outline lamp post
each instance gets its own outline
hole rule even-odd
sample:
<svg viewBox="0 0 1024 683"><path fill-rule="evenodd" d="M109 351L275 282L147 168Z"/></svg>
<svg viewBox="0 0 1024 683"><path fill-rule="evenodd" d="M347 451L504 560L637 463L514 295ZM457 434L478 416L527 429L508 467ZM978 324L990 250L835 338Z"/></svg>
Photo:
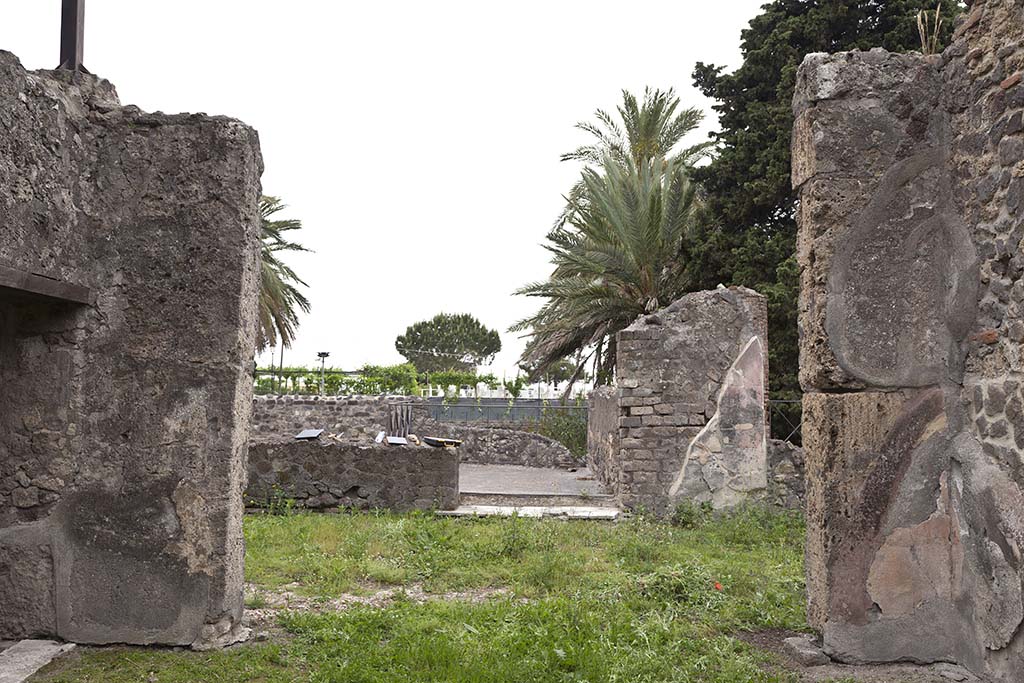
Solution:
<svg viewBox="0 0 1024 683"><path fill-rule="evenodd" d="M323 396L325 392L325 362L327 357L329 357L329 352L318 352L318 357L321 363L320 390L320 395Z"/></svg>

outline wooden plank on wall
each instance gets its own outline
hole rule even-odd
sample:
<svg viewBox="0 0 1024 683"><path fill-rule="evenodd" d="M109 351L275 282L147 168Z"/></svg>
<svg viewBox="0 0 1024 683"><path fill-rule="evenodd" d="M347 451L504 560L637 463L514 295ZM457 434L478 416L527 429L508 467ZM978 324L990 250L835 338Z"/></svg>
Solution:
<svg viewBox="0 0 1024 683"><path fill-rule="evenodd" d="M92 291L88 287L31 273L6 266L0 264L0 293L4 290L12 290L16 292L81 304L89 304L92 300Z"/></svg>

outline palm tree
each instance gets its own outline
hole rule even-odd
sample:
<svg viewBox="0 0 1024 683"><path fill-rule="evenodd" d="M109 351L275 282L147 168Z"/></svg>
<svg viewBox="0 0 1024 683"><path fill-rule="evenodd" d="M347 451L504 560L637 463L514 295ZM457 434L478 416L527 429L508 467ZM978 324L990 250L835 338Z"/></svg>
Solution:
<svg viewBox="0 0 1024 683"><path fill-rule="evenodd" d="M287 208L278 197L262 196L259 203L261 223L261 277L259 295L259 320L257 334L257 350L262 351L279 343L286 347L290 346L295 338L299 310L308 314L311 302L297 289L296 285L307 286L290 267L282 261L279 254L286 251L310 251L300 245L287 239L285 233L301 229L301 221L295 219L271 220L273 215Z"/></svg>
<svg viewBox="0 0 1024 683"><path fill-rule="evenodd" d="M707 155L713 143L709 141L676 150L684 137L700 125L704 115L698 108L680 109L680 101L673 89L663 90L646 88L642 103L638 103L636 96L626 90L622 91L623 102L617 109L621 123L602 109L595 110L596 122L578 122L575 127L592 135L595 141L560 156L561 161L580 161L589 167L602 167L608 157L624 167L630 160L637 165L654 158L661 157L691 167ZM570 191L566 207L555 223L556 228L564 224L575 203L585 199L584 183L580 179Z"/></svg>
<svg viewBox="0 0 1024 683"><path fill-rule="evenodd" d="M577 365L577 375L589 357L595 357L595 376L599 384L610 381L615 362L615 334L629 325L639 316L669 304L685 292L687 280L682 253L700 204L686 164L680 159L653 158L637 164L631 158L623 164L608 157L600 172L589 168L582 173L583 199L569 202L565 224L550 231L546 247L552 254L553 272L547 280L523 286L516 294L546 298L538 313L514 325L512 331L531 330L531 338L521 361L539 373L553 363L587 349L592 349Z"/></svg>
<svg viewBox="0 0 1024 683"><path fill-rule="evenodd" d="M597 141L560 156L563 161L576 160L600 166L608 155L621 164L630 159L638 164L645 160L662 156L692 164L704 153L710 143L688 147L673 153L676 146L701 123L704 114L697 108L689 108L678 111L681 102L672 89L665 91L646 88L642 105L638 103L637 98L627 90L622 90L623 104L616 108L622 121L621 127L605 110L597 109L595 115L599 123L577 122L576 127L593 135Z"/></svg>
<svg viewBox="0 0 1024 683"><path fill-rule="evenodd" d="M587 167L566 198L566 206L548 235L546 247L553 255L554 271L546 281L529 284L516 293L547 299L537 314L514 325L511 331L529 331L530 338L520 362L532 368L535 376L555 362L576 354L579 358L573 381L593 356L597 383L610 382L615 366L615 334L643 315L669 303L686 292L683 253L686 239L695 223L700 201L688 174L694 163L706 154L709 143L677 149L684 136L700 124L703 114L695 108L683 109L673 91L646 90L642 102L625 90L618 111L622 124L600 109L596 113L598 123L580 122L577 127L593 135L596 141L562 156L562 160L582 161Z"/></svg>

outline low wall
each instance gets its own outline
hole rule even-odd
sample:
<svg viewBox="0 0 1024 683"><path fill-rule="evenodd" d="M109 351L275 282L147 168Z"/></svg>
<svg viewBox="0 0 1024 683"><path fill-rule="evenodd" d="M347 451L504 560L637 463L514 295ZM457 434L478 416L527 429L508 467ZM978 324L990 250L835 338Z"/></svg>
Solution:
<svg viewBox="0 0 1024 683"><path fill-rule="evenodd" d="M251 438L255 440L270 439L287 436L293 436L303 429L318 428L345 438L353 439L374 436L387 425L390 406L399 403L416 402L420 400L412 397L372 396L264 396L254 396L251 429Z"/></svg>
<svg viewBox="0 0 1024 683"><path fill-rule="evenodd" d="M613 387L599 387L590 393L587 438L587 464L596 479L613 493L618 493L619 477L621 466L619 444L619 391Z"/></svg>
<svg viewBox="0 0 1024 683"><path fill-rule="evenodd" d="M430 419L423 408L423 400L415 397L390 396L386 397L364 396L336 397L304 396L255 396L253 402L251 437L253 441L274 440L292 436L307 428L323 429L344 439L368 440L386 427L391 407L396 404L416 403L413 421L413 432L420 436L435 436L459 439L464 442L460 448L461 461L465 463L515 465L537 467L570 467L580 464L567 448L553 439L528 431L499 428L490 423L480 426L462 422L441 422Z"/></svg>
<svg viewBox="0 0 1024 683"><path fill-rule="evenodd" d="M459 455L457 449L421 447L397 447L359 441L347 443L330 440L297 441L285 438L269 441L250 443L246 505L265 506L283 498L293 500L300 506L313 509L334 508L409 510L452 509L458 506L459 476Z"/></svg>
<svg viewBox="0 0 1024 683"><path fill-rule="evenodd" d="M418 419L413 422L419 436L437 436L462 440L460 447L461 462L473 464L514 465L547 468L564 468L582 465L564 445L546 436L525 431L484 426L474 426L464 423L451 423L422 419Z"/></svg>

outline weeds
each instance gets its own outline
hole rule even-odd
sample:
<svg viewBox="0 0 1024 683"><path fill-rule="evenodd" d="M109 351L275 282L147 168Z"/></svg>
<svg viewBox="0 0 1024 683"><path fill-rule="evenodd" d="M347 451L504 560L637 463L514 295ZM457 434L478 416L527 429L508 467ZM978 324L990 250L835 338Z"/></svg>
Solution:
<svg viewBox="0 0 1024 683"><path fill-rule="evenodd" d="M804 629L802 549L804 528L800 517L751 506L727 515L712 515L698 507L677 514L673 525L642 514L618 524L518 518L442 519L425 514L395 515L386 513L322 515L293 511L286 515L256 515L246 517L247 580L266 592L287 583L291 591L326 600L344 593L374 591L378 584L421 587L429 593L507 587L509 594L479 603L437 600L422 604L400 597L385 607L356 607L340 612L281 612L280 623L291 639L284 645L261 645L210 654L131 649L83 651L79 660L40 679L46 681L100 681L114 683L143 680L183 683L196 680L409 683L535 681L539 683L685 680L709 683L783 682L791 678L764 668L765 656L730 635L738 631L770 628ZM264 606L262 597L249 596L249 607Z"/></svg>

